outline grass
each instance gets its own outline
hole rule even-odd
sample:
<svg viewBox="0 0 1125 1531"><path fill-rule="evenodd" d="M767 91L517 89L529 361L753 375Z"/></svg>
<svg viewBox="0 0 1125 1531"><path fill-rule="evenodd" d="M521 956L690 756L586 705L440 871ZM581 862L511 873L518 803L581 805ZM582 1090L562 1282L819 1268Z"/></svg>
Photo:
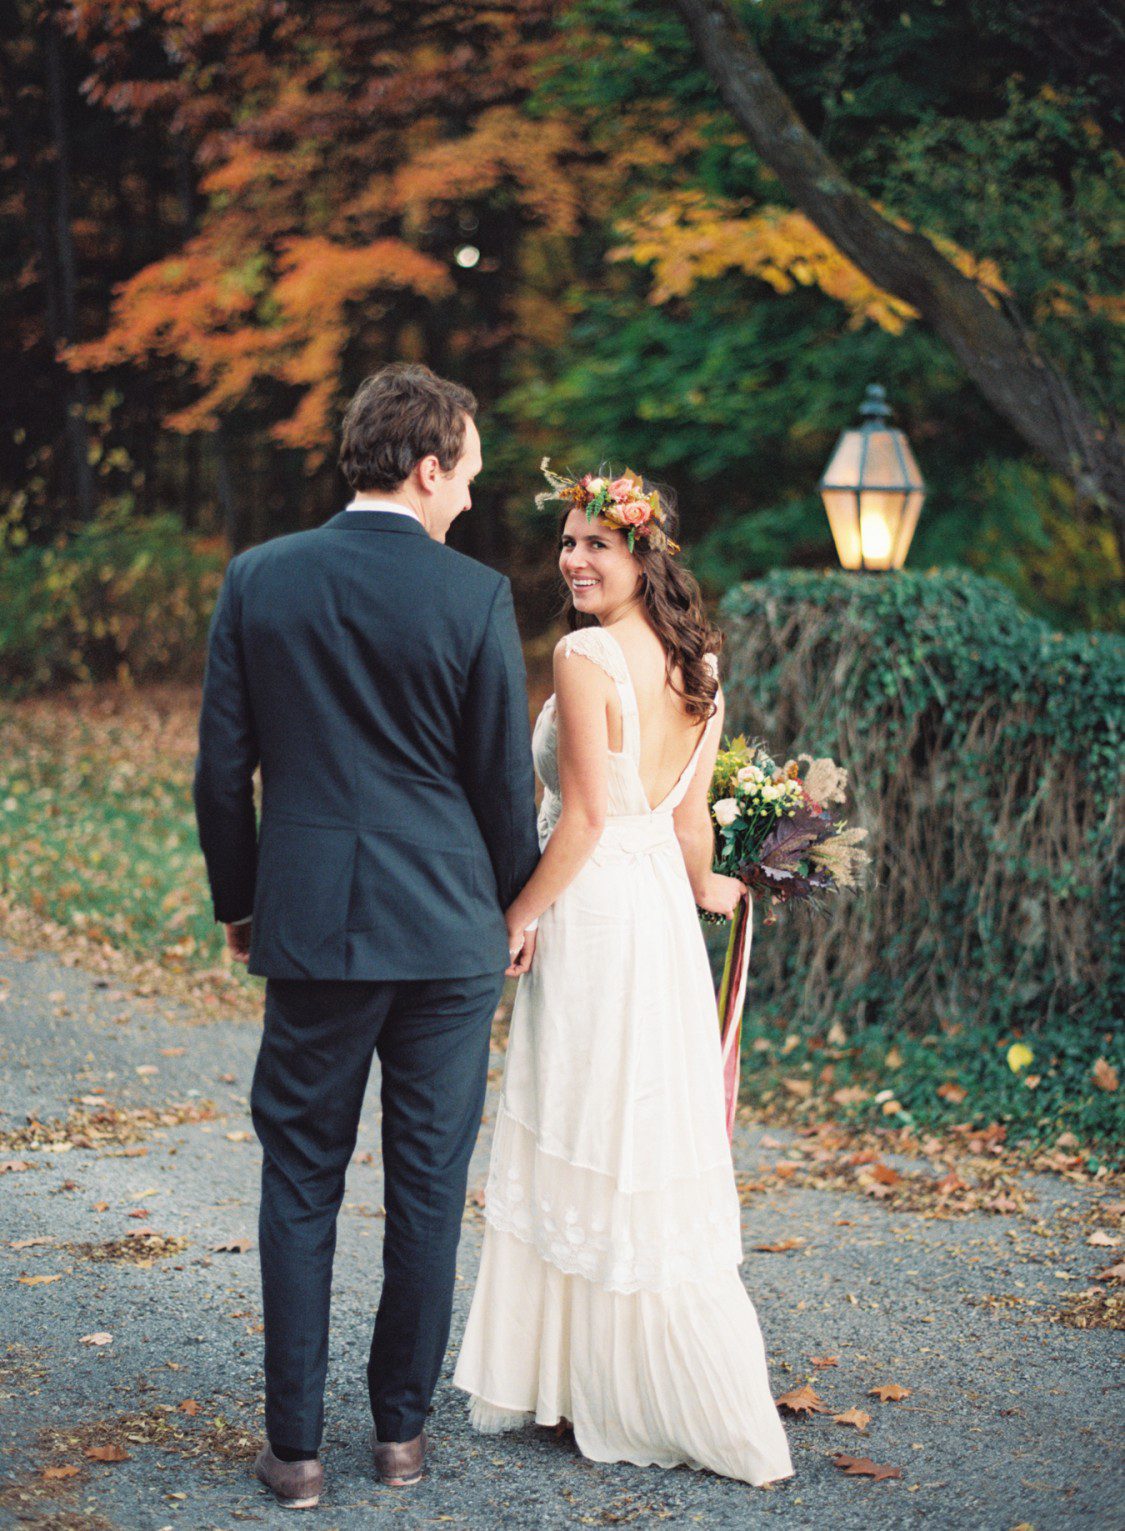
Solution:
<svg viewBox="0 0 1125 1531"><path fill-rule="evenodd" d="M198 847L190 791L197 695L191 687L159 687L137 693L106 687L0 707L0 886L11 900L94 940L100 937L138 957L156 957L165 967L214 966L223 960L222 932L213 921L204 867Z"/></svg>
<svg viewBox="0 0 1125 1531"><path fill-rule="evenodd" d="M213 922L203 862L198 848L190 792L199 693L191 686L159 686L133 692L109 686L0 705L0 893L80 936L188 976L219 972L230 982L220 929ZM844 1016L817 1035L794 1029L755 1000L753 971L744 1032L743 1100L760 1115L801 1119L829 1116L861 1126L910 1127L920 1133L1002 1124L1007 1142L1049 1147L1071 1133L1089 1171L1125 1162L1125 1091L1098 1088L1093 1070L1102 1058L1125 1079L1125 1034L1077 1029L1055 1020L1021 1038L1032 1050L1033 1061L1015 1073L1006 1059L1015 1035L998 1036L970 1026L916 1038L879 1026L853 1027ZM259 983L235 969L247 991Z"/></svg>

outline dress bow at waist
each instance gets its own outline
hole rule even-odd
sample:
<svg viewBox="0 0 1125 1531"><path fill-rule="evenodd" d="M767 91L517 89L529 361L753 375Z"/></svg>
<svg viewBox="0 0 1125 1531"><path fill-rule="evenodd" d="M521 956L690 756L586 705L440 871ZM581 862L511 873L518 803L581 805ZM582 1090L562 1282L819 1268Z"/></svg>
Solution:
<svg viewBox="0 0 1125 1531"><path fill-rule="evenodd" d="M677 844L672 813L655 813L613 816L607 820L591 858L596 865L603 866L646 857Z"/></svg>

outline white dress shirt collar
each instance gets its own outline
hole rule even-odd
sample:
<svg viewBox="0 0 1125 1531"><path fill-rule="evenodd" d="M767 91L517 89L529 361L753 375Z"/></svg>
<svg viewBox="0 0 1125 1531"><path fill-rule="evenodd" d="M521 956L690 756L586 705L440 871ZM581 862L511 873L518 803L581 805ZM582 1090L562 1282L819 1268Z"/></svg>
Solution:
<svg viewBox="0 0 1125 1531"><path fill-rule="evenodd" d="M421 518L415 510L407 506L373 496L358 495L345 507L346 511L375 511L410 516L421 524Z"/></svg>

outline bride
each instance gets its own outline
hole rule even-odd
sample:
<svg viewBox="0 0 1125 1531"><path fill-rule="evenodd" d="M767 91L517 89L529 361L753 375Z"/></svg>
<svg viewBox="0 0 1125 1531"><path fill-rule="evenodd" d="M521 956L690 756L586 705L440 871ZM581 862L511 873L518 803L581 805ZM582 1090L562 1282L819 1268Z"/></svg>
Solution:
<svg viewBox="0 0 1125 1531"><path fill-rule="evenodd" d="M694 579L675 561L670 505L635 477L566 479L547 473L562 508L559 565L570 594L569 633L554 650L554 693L538 718L532 746L545 791L539 822L543 859L508 914L512 947L539 920L531 969L519 982L486 1192L486 1226L479 1277L453 1381L471 1395L471 1422L485 1432L570 1421L581 1453L595 1460L704 1468L758 1485L792 1475L791 1456L771 1394L759 1321L740 1278L740 1211L725 1128L716 1002L696 907L730 916L744 892L741 882L714 874L707 792L724 722L716 655L722 636L706 621Z"/></svg>

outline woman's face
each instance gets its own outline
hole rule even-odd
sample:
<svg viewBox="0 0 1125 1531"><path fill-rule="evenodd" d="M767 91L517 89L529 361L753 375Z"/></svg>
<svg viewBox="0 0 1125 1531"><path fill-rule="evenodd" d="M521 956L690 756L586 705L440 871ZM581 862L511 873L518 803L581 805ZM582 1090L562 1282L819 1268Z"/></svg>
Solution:
<svg viewBox="0 0 1125 1531"><path fill-rule="evenodd" d="M600 516L588 522L584 510L573 508L568 516L562 534L559 561L560 572L569 589L575 609L604 623L610 621L637 598L641 585L641 571L638 561L629 551L625 533L609 526Z"/></svg>

